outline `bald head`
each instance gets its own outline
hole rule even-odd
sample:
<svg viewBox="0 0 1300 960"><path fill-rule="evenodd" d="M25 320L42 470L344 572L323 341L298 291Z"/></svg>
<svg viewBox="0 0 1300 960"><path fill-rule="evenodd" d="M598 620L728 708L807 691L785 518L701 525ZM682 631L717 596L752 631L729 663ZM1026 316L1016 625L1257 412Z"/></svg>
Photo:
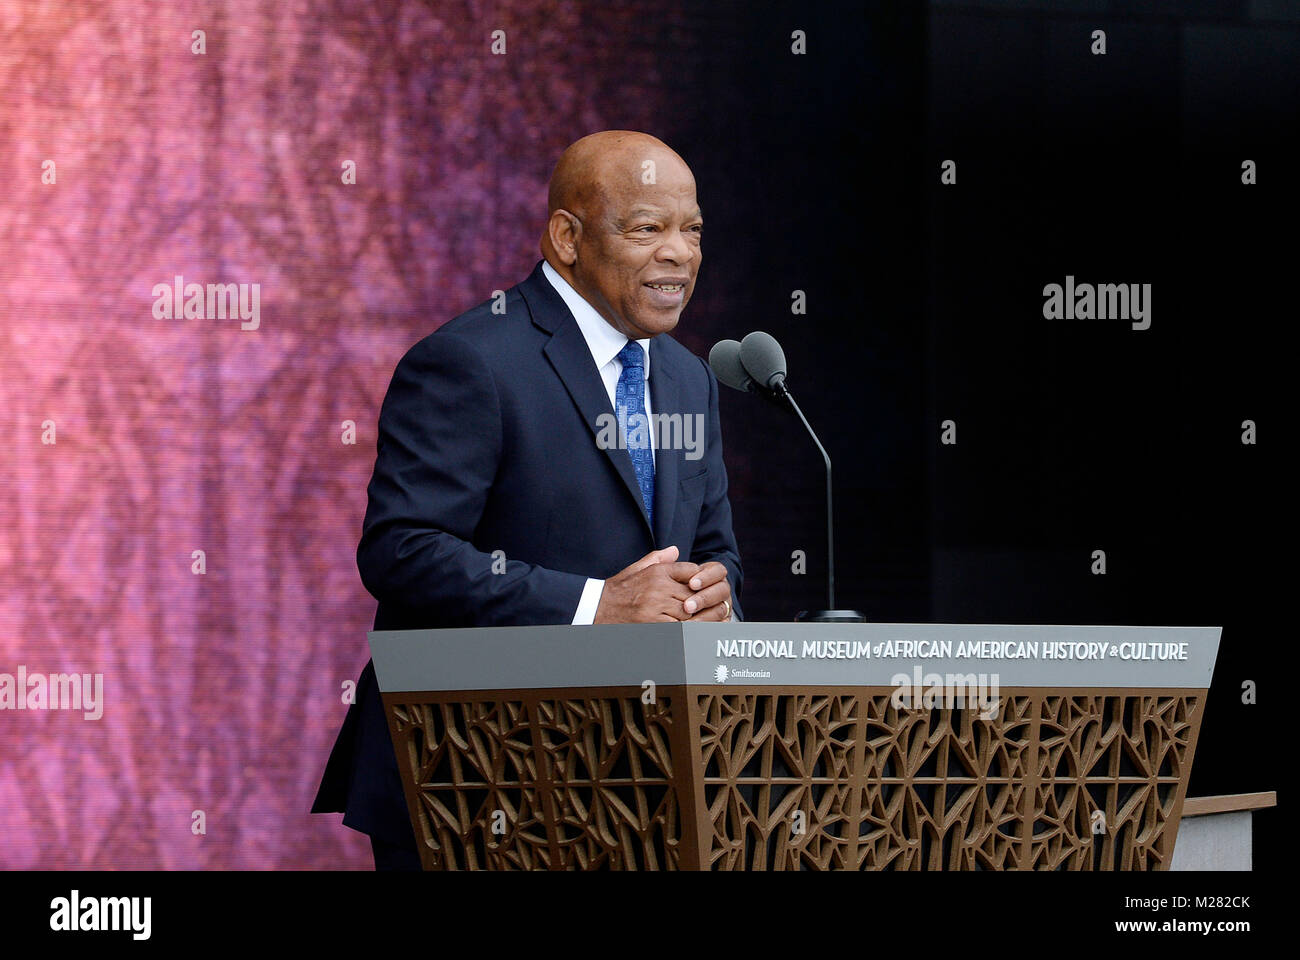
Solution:
<svg viewBox="0 0 1300 960"><path fill-rule="evenodd" d="M699 261L702 224L693 175L682 158L658 138L637 131L613 130L590 134L567 147L556 164L548 189L548 221L540 248L547 262L615 328L632 339L644 339L673 328L692 292Z"/></svg>
<svg viewBox="0 0 1300 960"><path fill-rule="evenodd" d="M658 167L664 163L677 165L689 175L689 169L679 155L656 137L635 131L611 130L591 134L576 141L563 152L552 174L548 192L548 215L561 208L577 213L592 213L597 205L606 200L606 189L619 184L642 179L647 161Z"/></svg>

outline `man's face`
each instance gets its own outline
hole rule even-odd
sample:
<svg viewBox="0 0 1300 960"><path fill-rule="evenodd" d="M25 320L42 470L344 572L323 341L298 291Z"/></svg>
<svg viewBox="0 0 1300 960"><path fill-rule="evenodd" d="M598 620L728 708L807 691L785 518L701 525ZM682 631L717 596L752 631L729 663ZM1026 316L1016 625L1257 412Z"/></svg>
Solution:
<svg viewBox="0 0 1300 960"><path fill-rule="evenodd" d="M676 158L655 157L657 183L643 184L639 175L603 184L604 202L583 223L573 270L580 291L605 319L631 339L646 339L673 330L692 293L701 258L702 220L690 171Z"/></svg>

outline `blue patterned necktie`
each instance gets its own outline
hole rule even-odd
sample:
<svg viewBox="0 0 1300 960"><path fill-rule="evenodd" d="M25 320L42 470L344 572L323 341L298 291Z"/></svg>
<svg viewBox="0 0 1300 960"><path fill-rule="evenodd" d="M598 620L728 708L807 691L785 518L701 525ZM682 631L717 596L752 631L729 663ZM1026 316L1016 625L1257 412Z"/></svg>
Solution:
<svg viewBox="0 0 1300 960"><path fill-rule="evenodd" d="M640 343L630 339L617 356L623 366L615 391L616 413L626 432L625 440L635 471L647 517L653 528L653 508L655 477L653 454L645 405L645 352Z"/></svg>

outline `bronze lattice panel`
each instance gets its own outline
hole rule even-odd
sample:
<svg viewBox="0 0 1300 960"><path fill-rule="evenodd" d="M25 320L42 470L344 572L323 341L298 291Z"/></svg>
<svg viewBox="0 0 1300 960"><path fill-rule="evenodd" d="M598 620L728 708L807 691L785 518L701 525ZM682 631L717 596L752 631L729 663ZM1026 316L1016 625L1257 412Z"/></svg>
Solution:
<svg viewBox="0 0 1300 960"><path fill-rule="evenodd" d="M392 716L399 753L418 784L417 836L425 845L426 866L433 869L675 869L678 865L682 829L668 736L671 725L671 701L643 704L639 696L414 703L394 706Z"/></svg>
<svg viewBox="0 0 1300 960"><path fill-rule="evenodd" d="M1167 869L1172 856L1175 809L1181 810L1199 718L1201 697L1144 696L1045 697L1038 703L1041 745L1034 807L1037 812L1029 864L1034 868L1130 870ZM1099 811L1107 830L1094 837L1090 824Z"/></svg>
<svg viewBox="0 0 1300 960"><path fill-rule="evenodd" d="M1019 809L1028 743L1023 722L982 722L969 710L900 710L891 706L888 695L721 693L699 697L706 802L712 827L707 862L711 869L1006 869L1020 863ZM1028 708L1018 697L1007 711L1019 721ZM795 811L803 812L802 833L796 831Z"/></svg>
<svg viewBox="0 0 1300 960"><path fill-rule="evenodd" d="M900 709L891 704L889 689L749 688L725 687L660 688L657 703L642 703L640 689L407 694L390 697L390 720L428 869L866 869L870 870L1165 869L1169 865L1203 706L1203 691L1003 690L996 717L983 721L972 708Z"/></svg>

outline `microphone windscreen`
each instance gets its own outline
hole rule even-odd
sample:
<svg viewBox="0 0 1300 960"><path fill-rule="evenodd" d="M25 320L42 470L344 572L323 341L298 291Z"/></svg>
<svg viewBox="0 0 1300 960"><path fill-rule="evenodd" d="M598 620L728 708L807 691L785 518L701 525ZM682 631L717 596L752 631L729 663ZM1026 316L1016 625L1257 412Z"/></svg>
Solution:
<svg viewBox="0 0 1300 960"><path fill-rule="evenodd" d="M709 363L719 381L732 388L746 392L752 391L754 386L740 359L741 344L735 340L725 339L716 343L709 353Z"/></svg>
<svg viewBox="0 0 1300 960"><path fill-rule="evenodd" d="M747 335L741 343L739 357L744 369L755 382L768 389L773 389L785 380L787 372L785 355L780 345L774 337L762 331L755 331Z"/></svg>

